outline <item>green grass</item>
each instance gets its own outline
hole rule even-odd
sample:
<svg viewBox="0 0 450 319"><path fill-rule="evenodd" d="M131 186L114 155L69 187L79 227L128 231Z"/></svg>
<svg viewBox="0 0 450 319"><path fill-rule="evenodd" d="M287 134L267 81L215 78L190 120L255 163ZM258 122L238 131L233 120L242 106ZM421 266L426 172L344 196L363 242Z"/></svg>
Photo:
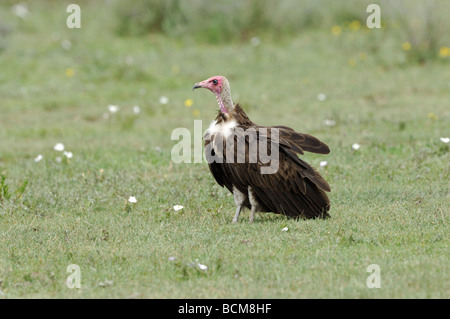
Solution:
<svg viewBox="0 0 450 319"><path fill-rule="evenodd" d="M449 298L448 230L450 195L449 146L438 139L450 135L449 60L441 58L422 64L411 63L401 47L403 41L393 29L352 32L345 28L340 36L333 36L329 28L312 29L276 41L259 33L261 44L255 47L248 40L212 45L187 37L174 39L153 33L138 37L117 37L111 7L82 3L82 30L70 30L65 27L65 6L51 2L29 3L30 16L23 20L11 14L9 5L1 5L0 22L10 32L2 33L0 57L0 172L3 176L0 185L0 298ZM332 187L330 219L294 221L273 214L257 215L255 224L249 223L245 212L237 225L230 224L235 210L233 198L213 181L206 164L172 164L170 133L177 127L193 128L194 120L201 119L205 130L218 108L211 93L191 90L193 84L217 73L229 77L235 102L241 102L254 122L265 125L287 125L320 138L330 146L332 153L326 156L307 154L303 157L317 168L323 159L329 164L320 170ZM366 283L368 265L379 264L381 271L381 289L368 289ZM66 287L68 265L77 263L81 270L81 290ZM61 141L74 157L68 160L52 147ZM119 111L105 119L108 104L119 105ZM62 49L61 41L71 40L71 49ZM324 126L324 119L335 120L336 126ZM372 41L381 41L383 46L374 51ZM209 266L207 271L198 270L197 262ZM165 106L158 102L162 95L170 100ZM132 106L139 105L142 113L134 115ZM317 100L318 93L326 93L326 101ZM39 153L45 157L38 164L33 161ZM137 204L127 203L129 196L136 196ZM351 150L353 142L362 145L358 151ZM194 100L191 108L184 105L186 99ZM184 209L174 212L173 205L183 205ZM73 69L73 77L66 76L67 69Z"/></svg>

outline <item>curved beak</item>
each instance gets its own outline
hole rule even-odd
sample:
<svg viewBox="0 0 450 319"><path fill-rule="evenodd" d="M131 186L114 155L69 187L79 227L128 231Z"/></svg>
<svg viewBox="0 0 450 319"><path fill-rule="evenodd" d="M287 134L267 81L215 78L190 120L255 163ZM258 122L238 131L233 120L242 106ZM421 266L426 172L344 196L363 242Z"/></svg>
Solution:
<svg viewBox="0 0 450 319"><path fill-rule="evenodd" d="M199 88L208 88L208 84L207 80L205 80L197 83L193 86L193 90Z"/></svg>

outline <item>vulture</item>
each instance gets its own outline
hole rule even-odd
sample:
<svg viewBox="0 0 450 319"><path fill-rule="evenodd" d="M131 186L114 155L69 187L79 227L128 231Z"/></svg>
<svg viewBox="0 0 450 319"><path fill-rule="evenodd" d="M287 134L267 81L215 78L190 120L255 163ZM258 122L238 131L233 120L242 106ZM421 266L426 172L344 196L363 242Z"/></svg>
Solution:
<svg viewBox="0 0 450 319"><path fill-rule="evenodd" d="M304 151L322 154L327 154L331 151L327 145L311 135L296 132L292 128L284 126L261 126L252 122L239 104L234 104L232 100L229 81L223 76L214 76L195 84L192 89L206 88L215 94L219 107L218 117L210 124L203 137L205 144L205 154L210 171L218 184L228 189L233 195L237 207L232 223L236 223L243 208L247 208L251 210L249 221L253 223L256 212L270 212L296 218L324 218L329 217L330 202L326 193L331 191L330 186L316 170L297 155L303 155Z"/></svg>

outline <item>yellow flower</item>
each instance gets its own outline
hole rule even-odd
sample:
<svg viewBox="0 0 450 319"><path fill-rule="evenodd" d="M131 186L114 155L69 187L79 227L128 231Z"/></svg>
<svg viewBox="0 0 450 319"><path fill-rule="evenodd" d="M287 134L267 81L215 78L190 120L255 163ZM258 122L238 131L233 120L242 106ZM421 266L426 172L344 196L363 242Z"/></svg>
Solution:
<svg viewBox="0 0 450 319"><path fill-rule="evenodd" d="M172 71L174 74L178 74L180 71L180 67L176 65L172 66Z"/></svg>
<svg viewBox="0 0 450 319"><path fill-rule="evenodd" d="M342 30L340 26L336 25L332 27L331 30L332 34L336 36L339 36L342 32Z"/></svg>
<svg viewBox="0 0 450 319"><path fill-rule="evenodd" d="M431 113L427 113L429 114L427 115L429 119L433 120L437 120L438 118L433 112L429 112Z"/></svg>
<svg viewBox="0 0 450 319"><path fill-rule="evenodd" d="M73 77L75 72L74 69L70 68L67 68L65 71L65 75L68 77Z"/></svg>
<svg viewBox="0 0 450 319"><path fill-rule="evenodd" d="M448 57L450 56L450 48L445 46L444 46L440 48L439 53L438 52L439 57L443 58Z"/></svg>
<svg viewBox="0 0 450 319"><path fill-rule="evenodd" d="M409 51L411 48L411 44L408 42L404 42L402 45L402 49L405 51Z"/></svg>
<svg viewBox="0 0 450 319"><path fill-rule="evenodd" d="M359 22L361 21L355 20L350 23L349 28L353 31L358 31L361 27L361 23Z"/></svg>
<svg viewBox="0 0 450 319"><path fill-rule="evenodd" d="M350 66L352 67L356 65L356 59L352 58L348 60L349 67Z"/></svg>
<svg viewBox="0 0 450 319"><path fill-rule="evenodd" d="M186 99L184 103L186 107L191 107L193 104L193 100L191 99Z"/></svg>
<svg viewBox="0 0 450 319"><path fill-rule="evenodd" d="M194 109L192 112L192 113L195 117L199 117L200 115L200 111L198 109Z"/></svg>

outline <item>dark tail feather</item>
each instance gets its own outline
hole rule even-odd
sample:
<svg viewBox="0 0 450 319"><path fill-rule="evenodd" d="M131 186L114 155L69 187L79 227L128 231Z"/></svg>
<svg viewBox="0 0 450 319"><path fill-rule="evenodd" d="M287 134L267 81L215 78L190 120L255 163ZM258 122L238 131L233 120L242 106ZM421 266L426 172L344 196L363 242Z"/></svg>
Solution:
<svg viewBox="0 0 450 319"><path fill-rule="evenodd" d="M327 213L330 208L330 203L328 197L325 192L318 188L315 184L308 180L305 180L305 194L300 194L293 191L285 192L275 192L260 188L253 188L258 194L259 200L267 207L269 211L295 218L325 218L330 216Z"/></svg>
<svg viewBox="0 0 450 319"><path fill-rule="evenodd" d="M308 134L300 133L295 131L291 128L283 126L276 126L280 131L280 138L282 142L295 152L303 155L303 151L321 154L327 154L331 151L328 146L315 137Z"/></svg>
<svg viewBox="0 0 450 319"><path fill-rule="evenodd" d="M304 198L310 208L311 215L306 217L311 218L325 218L329 216L328 212L330 208L330 203L329 199L327 195L324 191L320 189L313 183L308 180L306 182L307 188L307 192Z"/></svg>

